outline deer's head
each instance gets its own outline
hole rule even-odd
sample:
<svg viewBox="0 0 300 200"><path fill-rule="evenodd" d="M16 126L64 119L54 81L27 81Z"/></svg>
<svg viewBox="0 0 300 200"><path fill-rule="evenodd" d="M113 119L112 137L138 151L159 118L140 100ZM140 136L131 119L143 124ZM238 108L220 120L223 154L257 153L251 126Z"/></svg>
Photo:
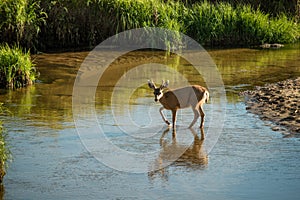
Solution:
<svg viewBox="0 0 300 200"><path fill-rule="evenodd" d="M160 87L156 87L153 81L148 80L148 86L152 89L154 90L155 101L157 102L163 95L163 94L162 90L168 86L169 82L169 80L165 81L162 81L162 85L161 83Z"/></svg>

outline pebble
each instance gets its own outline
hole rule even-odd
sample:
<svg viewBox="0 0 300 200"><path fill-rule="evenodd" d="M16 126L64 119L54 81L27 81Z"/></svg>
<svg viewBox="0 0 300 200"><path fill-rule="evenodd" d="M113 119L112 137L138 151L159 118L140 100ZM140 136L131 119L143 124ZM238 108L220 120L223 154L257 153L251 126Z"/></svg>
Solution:
<svg viewBox="0 0 300 200"><path fill-rule="evenodd" d="M279 131L281 129L277 126L271 128L273 129L271 130L275 131Z"/></svg>

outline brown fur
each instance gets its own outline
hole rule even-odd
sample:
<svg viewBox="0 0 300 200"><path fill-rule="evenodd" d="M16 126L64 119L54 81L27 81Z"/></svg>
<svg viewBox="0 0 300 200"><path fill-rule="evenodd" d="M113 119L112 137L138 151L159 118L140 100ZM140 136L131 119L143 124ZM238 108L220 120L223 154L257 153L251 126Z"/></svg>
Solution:
<svg viewBox="0 0 300 200"><path fill-rule="evenodd" d="M169 90L163 93L163 95L159 100L159 101L163 106L165 109L170 110L186 108L190 106L191 106L195 107L203 98L204 93L207 92L207 89L201 86L197 85L191 85L193 86L188 86L180 88L173 90ZM190 97L188 98L183 98L185 97ZM206 101L207 102L205 98L204 101Z"/></svg>
<svg viewBox="0 0 300 200"><path fill-rule="evenodd" d="M194 85L166 91L167 92L162 92L163 88L167 87L169 81L163 83L158 89L152 81L147 81L150 88L154 89L155 101L159 100L163 107L160 108L160 113L164 121L170 126L170 123L165 117L162 111L163 109L172 110L172 115L173 129L175 128L176 116L177 110L189 107L192 107L194 114L194 118L192 122L189 127L191 128L195 123L201 115L201 121L200 128L203 128L204 124L204 119L205 115L202 107L204 103L207 103L209 99L209 93L206 88L199 85Z"/></svg>

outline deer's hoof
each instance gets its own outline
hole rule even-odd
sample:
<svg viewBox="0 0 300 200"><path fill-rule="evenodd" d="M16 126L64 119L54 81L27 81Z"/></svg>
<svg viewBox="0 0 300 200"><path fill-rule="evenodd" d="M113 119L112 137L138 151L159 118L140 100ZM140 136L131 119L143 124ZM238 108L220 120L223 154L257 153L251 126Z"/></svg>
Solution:
<svg viewBox="0 0 300 200"><path fill-rule="evenodd" d="M171 126L171 123L167 120L164 122L169 126Z"/></svg>

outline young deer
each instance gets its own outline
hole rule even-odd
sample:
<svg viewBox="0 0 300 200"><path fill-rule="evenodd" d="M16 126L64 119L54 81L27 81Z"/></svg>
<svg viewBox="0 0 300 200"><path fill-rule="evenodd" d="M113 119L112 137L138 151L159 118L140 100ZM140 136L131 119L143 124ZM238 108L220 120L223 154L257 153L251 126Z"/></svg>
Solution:
<svg viewBox="0 0 300 200"><path fill-rule="evenodd" d="M162 105L159 111L164 121L168 126L170 123L165 117L163 113L163 109L172 110L172 126L175 130L176 116L177 110L180 109L186 108L191 106L194 113L194 118L189 127L190 129L195 123L201 114L201 119L200 128L203 128L204 124L204 117L205 115L203 109L203 104L208 102L209 98L209 93L207 89L201 86L197 85L193 85L180 88L173 90L167 90L166 92L162 92L165 87L166 89L170 81L162 82L161 87L156 87L153 81L148 80L148 86L154 90L155 102L159 101Z"/></svg>

